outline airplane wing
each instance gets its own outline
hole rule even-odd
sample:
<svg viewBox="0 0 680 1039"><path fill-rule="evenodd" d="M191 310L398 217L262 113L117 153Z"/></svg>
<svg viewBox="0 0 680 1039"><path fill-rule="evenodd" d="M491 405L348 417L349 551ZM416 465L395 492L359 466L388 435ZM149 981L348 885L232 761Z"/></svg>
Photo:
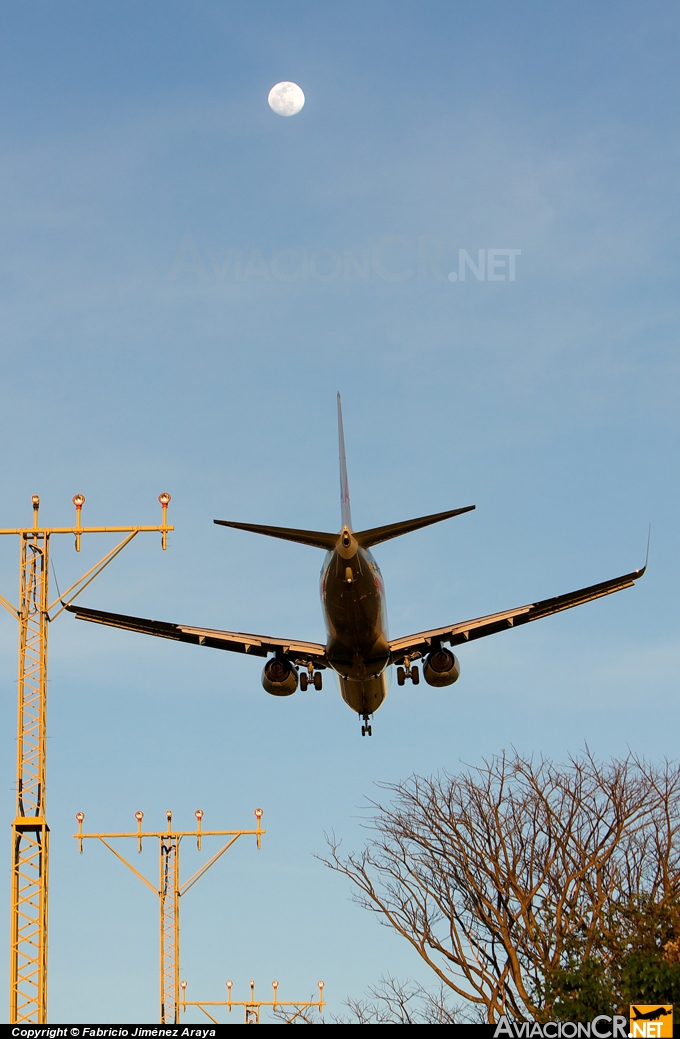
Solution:
<svg viewBox="0 0 680 1039"><path fill-rule="evenodd" d="M189 626L139 618L70 605L65 608L79 619L183 642L262 657L280 651L292 662L300 664L313 663L315 667L322 669L327 666L325 646L319 644Z"/></svg>
<svg viewBox="0 0 680 1039"><path fill-rule="evenodd" d="M557 613L632 586L645 572L646 566L629 574L559 596L516 608L390 641L391 663L399 663L407 656L412 657L426 654L437 640L455 646Z"/></svg>

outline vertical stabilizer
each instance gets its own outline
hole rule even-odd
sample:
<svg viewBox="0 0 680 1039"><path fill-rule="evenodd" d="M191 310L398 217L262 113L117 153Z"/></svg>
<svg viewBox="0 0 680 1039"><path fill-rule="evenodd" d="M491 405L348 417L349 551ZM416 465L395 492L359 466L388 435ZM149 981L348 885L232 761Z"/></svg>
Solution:
<svg viewBox="0 0 680 1039"><path fill-rule="evenodd" d="M347 526L351 531L352 527L346 460L342 413L342 406L340 392L337 396L338 419L339 456L340 468L341 504L341 517L342 527Z"/></svg>

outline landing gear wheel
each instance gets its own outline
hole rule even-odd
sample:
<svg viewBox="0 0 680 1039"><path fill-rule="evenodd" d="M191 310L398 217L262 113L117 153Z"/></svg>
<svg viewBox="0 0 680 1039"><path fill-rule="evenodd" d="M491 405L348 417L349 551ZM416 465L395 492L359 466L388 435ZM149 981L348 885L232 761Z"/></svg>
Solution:
<svg viewBox="0 0 680 1039"><path fill-rule="evenodd" d="M361 732L362 737L364 737L366 734L366 726L362 725Z"/></svg>
<svg viewBox="0 0 680 1039"><path fill-rule="evenodd" d="M368 736L372 736L372 728L370 725L366 727L366 731Z"/></svg>
<svg viewBox="0 0 680 1039"><path fill-rule="evenodd" d="M322 673L318 671L314 673L313 680L314 688L318 691L322 690Z"/></svg>
<svg viewBox="0 0 680 1039"><path fill-rule="evenodd" d="M419 670L417 666L413 666L411 669L411 677L413 685L418 685L420 678L419 674Z"/></svg>
<svg viewBox="0 0 680 1039"><path fill-rule="evenodd" d="M405 669L400 665L397 669L397 682L399 686L404 686L406 677L405 673Z"/></svg>
<svg viewBox="0 0 680 1039"><path fill-rule="evenodd" d="M299 680L300 686L301 691L306 691L308 687L308 676L306 672L302 671L299 676Z"/></svg>

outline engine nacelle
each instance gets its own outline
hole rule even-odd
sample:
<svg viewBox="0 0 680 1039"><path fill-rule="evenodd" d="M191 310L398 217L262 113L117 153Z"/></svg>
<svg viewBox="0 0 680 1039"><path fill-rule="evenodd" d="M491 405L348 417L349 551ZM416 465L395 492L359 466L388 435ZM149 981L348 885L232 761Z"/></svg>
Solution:
<svg viewBox="0 0 680 1039"><path fill-rule="evenodd" d="M298 687L298 672L289 662L273 658L267 661L262 673L262 685L269 694L277 696L287 696L296 692Z"/></svg>
<svg viewBox="0 0 680 1039"><path fill-rule="evenodd" d="M455 683L460 674L460 666L457 657L450 651L444 648L440 648L429 653L423 663L423 675L429 686L444 687Z"/></svg>

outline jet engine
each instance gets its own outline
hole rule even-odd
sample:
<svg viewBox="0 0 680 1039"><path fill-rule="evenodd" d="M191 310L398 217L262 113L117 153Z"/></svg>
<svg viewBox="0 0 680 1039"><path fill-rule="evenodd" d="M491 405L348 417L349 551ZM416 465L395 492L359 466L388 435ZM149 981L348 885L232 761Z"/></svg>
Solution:
<svg viewBox="0 0 680 1039"><path fill-rule="evenodd" d="M423 663L423 675L429 686L442 687L455 683L460 674L460 667L459 662L455 655L447 649L439 647L428 654Z"/></svg>
<svg viewBox="0 0 680 1039"><path fill-rule="evenodd" d="M265 690L272 695L279 696L287 696L295 693L298 687L298 671L287 661L273 658L267 661L262 673L262 684Z"/></svg>

